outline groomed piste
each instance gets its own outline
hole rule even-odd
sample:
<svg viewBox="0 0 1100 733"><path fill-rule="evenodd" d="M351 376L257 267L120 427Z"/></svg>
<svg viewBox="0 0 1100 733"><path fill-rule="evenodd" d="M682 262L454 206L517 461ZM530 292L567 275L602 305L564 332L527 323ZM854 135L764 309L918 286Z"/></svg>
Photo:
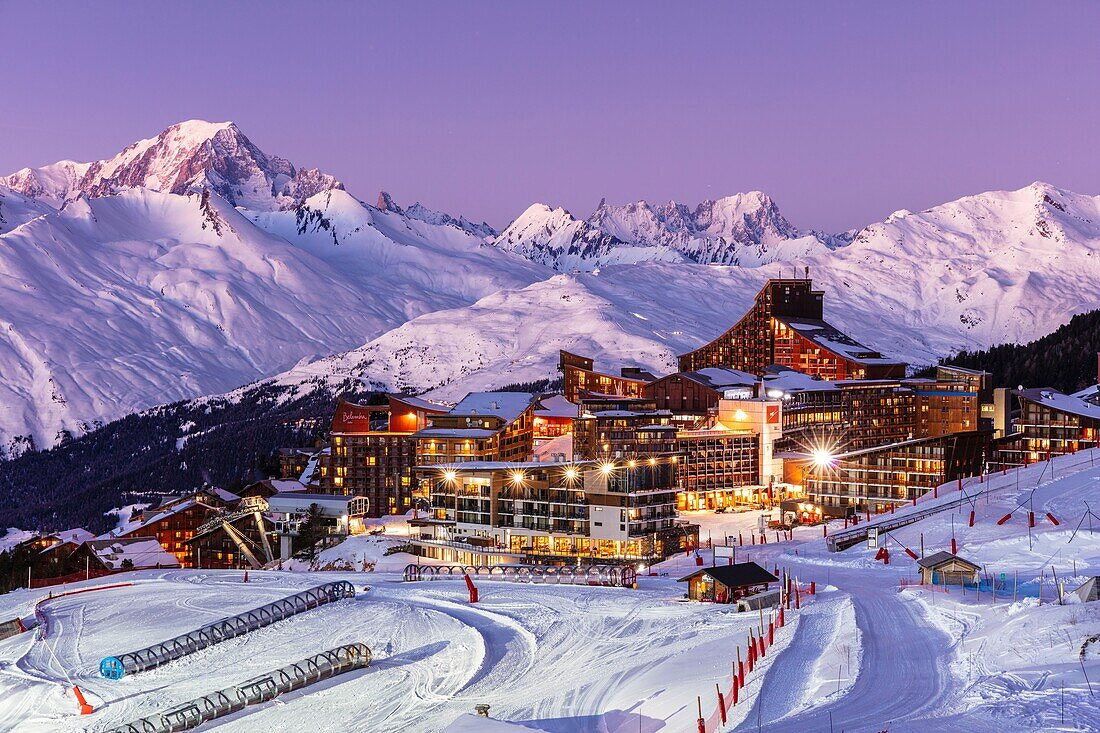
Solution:
<svg viewBox="0 0 1100 733"><path fill-rule="evenodd" d="M100 674L107 679L120 679L126 675L152 669L228 639L234 638L314 608L355 595L354 585L346 581L338 581L317 586L234 616L229 617L158 644L122 654L103 658L100 663Z"/></svg>

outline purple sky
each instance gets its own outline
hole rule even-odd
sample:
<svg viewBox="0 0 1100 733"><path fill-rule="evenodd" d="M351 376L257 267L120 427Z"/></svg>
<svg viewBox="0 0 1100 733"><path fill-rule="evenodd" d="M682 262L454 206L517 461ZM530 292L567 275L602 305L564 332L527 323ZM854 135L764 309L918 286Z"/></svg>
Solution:
<svg viewBox="0 0 1100 733"><path fill-rule="evenodd" d="M68 158L100 159L183 118L232 119L262 149L339 176L353 193L371 203L382 186L403 204L414 201L502 226L536 200L586 216L603 195L616 204L641 198L690 202L756 188L769 192L798 227L842 230L870 223L901 207L916 210L970 193L1044 180L1081 193L1100 194L1100 3L854 2L625 3L245 3L17 3L0 0L0 23L5 28L0 76L0 173Z"/></svg>

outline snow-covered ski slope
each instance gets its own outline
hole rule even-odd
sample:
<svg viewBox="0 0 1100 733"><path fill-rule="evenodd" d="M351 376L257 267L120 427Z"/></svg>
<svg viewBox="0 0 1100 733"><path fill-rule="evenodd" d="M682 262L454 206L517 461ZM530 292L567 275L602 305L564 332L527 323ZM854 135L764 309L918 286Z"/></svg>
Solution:
<svg viewBox="0 0 1100 733"><path fill-rule="evenodd" d="M482 582L478 605L469 605L463 580L403 583L397 574L253 572L245 585L240 572L152 571L133 574L134 586L87 593L51 602L49 642L97 711L91 718L74 715L76 705L46 647L27 633L0 643L0 731L73 731L121 724L340 644L362 640L375 654L371 667L204 726L203 730L262 731L294 729L368 731L439 731L479 703L491 704L494 716L559 731L637 729L637 707L642 700L643 730L679 730L693 723L696 694L705 695L707 716L714 707L714 681L728 688L733 649L759 621L757 614L736 614L714 606L676 602L683 589L667 578L650 580L639 590ZM355 598L315 610L215 646L152 671L111 681L98 677L99 658L129 647L154 642L321 582L338 578L371 585ZM0 617L26 612L32 594L16 593L0 598Z"/></svg>

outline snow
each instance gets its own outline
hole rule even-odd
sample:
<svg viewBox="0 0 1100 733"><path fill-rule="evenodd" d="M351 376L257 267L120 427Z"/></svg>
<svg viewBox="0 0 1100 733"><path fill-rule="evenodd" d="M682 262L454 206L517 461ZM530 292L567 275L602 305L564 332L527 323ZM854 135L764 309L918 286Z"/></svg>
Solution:
<svg viewBox="0 0 1100 733"><path fill-rule="evenodd" d="M16 212L0 232L0 454L18 454L155 404L229 391L252 380L268 378L306 390L335 389L353 379L365 386L455 400L467 392L556 377L559 348L590 354L604 363L635 363L659 374L675 371L676 355L697 348L737 322L766 278L809 271L825 294L827 320L889 358L925 365L955 351L1030 340L1063 324L1074 314L1100 307L1100 199L1037 183L1017 191L986 192L867 227L848 237L806 235L786 221L766 194L751 192L687 207L682 204L603 206L588 221L540 204L530 207L490 245L478 227L421 207L369 206L342 189L338 181L260 151L230 123L189 121L136 144L108 161L28 169L0 180L0 211ZM195 194L196 186L210 190L208 206ZM215 171L238 170L236 184ZM733 262L743 266L703 266L694 262ZM542 262L579 275L556 274Z"/></svg>
<svg viewBox="0 0 1100 733"><path fill-rule="evenodd" d="M470 606L462 579L404 584L399 573L412 556L384 553L404 540L407 516L371 521L387 528L383 536L358 535L321 554L316 567L353 568L342 572L274 571L252 572L246 585L239 571L143 571L126 575L136 586L57 599L46 607L58 656L98 708L91 720L82 721L63 692L63 675L41 643L26 634L0 642L0 657L19 660L16 667L0 667L0 729L18 719L21 731L65 731L119 724L344 642L364 641L376 655L369 669L248 711L223 724L244 732L309 726L322 708L328 725L345 729L616 731L694 730L695 696L703 696L705 716L712 716L715 682L728 689L732 648L759 622L755 613L736 614L727 607L681 601L684 586L673 581L697 568L692 557L677 556L643 573L635 590L478 581L481 603ZM1084 675L1100 680L1100 655L1078 656L1084 639L1100 632L1100 603L1057 605L1049 571L1052 565L1069 588L1100 570L1100 534L1091 533L1081 514L1100 484L1099 450L1060 458L963 486L978 517L974 528L966 526L969 509L949 508L889 534L891 564L876 563L864 544L836 554L826 551L820 527L796 527L793 541L747 545L737 558L787 568L799 579L802 601L749 683L725 730L805 731L810 730L900 731L957 730L1009 732L1057 729L1064 686L1066 729L1098 730ZM361 590L356 599L313 611L148 673L111 683L96 676L99 657L189 630L200 624L331 579L349 579ZM953 520L960 553L994 572L1019 570L1018 597L981 595L910 585L917 567L900 549L901 544L935 553L949 544ZM704 538L753 532L760 512L688 513L684 518L702 525ZM1024 515L998 526L995 521L1026 498L1040 517L1049 510L1063 521L1060 527L1043 521L1029 533ZM29 614L37 595L21 591L0 597L0 617ZM918 503L918 510L941 506L960 495L953 485ZM479 703L491 704L492 722L470 716ZM125 609L141 608L142 624L134 625ZM1037 602L1039 571L1046 570L1042 604ZM804 592L809 580L816 580L817 596Z"/></svg>
<svg viewBox="0 0 1100 733"><path fill-rule="evenodd" d="M247 585L239 571L146 571L126 574L136 585L57 599L46 606L51 628L50 645L97 711L89 719L73 714L73 701L63 693L63 674L42 643L25 634L0 642L0 656L18 660L18 674L0 670L0 729L18 721L20 731L72 731L120 724L343 643L362 641L373 649L371 668L251 709L222 723L237 732L316 726L320 709L327 727L348 731L415 730L430 733L449 728L480 703L490 703L492 718L547 731L628 730L686 729L693 724L695 694L705 695L706 715L714 708L714 682L728 688L732 639L743 639L759 621L756 613L738 614L712 604L677 602L683 588L666 578L642 578L640 590L480 582L481 602L470 606L462 579L404 584L396 572L250 572ZM149 672L110 682L98 676L99 658L163 639L313 585L343 578L356 584L358 597L308 612ZM36 596L23 592L0 597L0 617L29 611ZM794 612L767 659L782 648L798 620ZM120 610L141 608L141 625ZM760 677L753 673L749 690L758 687Z"/></svg>
<svg viewBox="0 0 1100 733"><path fill-rule="evenodd" d="M461 399L449 413L456 415L491 415L501 418L505 423L509 423L517 419L531 404L536 399L534 394L522 392L471 392Z"/></svg>
<svg viewBox="0 0 1100 733"><path fill-rule="evenodd" d="M1075 395L1066 395L1050 388L1034 388L1017 391L1020 395L1032 401L1060 412L1100 421L1100 404L1095 404Z"/></svg>
<svg viewBox="0 0 1100 733"><path fill-rule="evenodd" d="M562 395L556 394L546 397L540 397L537 409L534 411L536 416L559 418L572 418L577 416L578 412L578 406L567 399Z"/></svg>
<svg viewBox="0 0 1100 733"><path fill-rule="evenodd" d="M0 536L0 552L4 552L13 549L15 546L39 536L37 532L9 527L6 530L4 535Z"/></svg>
<svg viewBox="0 0 1100 733"><path fill-rule="evenodd" d="M179 562L174 556L163 549L155 537L138 537L134 538L116 538L87 541L88 547L105 568L112 570L126 569L128 560L135 569L159 567L179 567Z"/></svg>

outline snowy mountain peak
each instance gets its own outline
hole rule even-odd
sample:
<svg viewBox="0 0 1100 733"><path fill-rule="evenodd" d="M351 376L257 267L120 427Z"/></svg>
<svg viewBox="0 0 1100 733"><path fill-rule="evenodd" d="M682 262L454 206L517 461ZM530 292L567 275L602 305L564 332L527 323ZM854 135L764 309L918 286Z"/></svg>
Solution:
<svg viewBox="0 0 1100 733"><path fill-rule="evenodd" d="M764 192L752 191L698 203L694 208L674 200L656 205L640 200L620 206L610 205L603 198L592 214L581 223L562 208L553 209L543 204L532 205L504 231L494 244L560 270L591 270L601 265L633 263L644 261L690 261L702 264L730 264L753 266L818 254L846 243L840 238L800 231L782 215L774 201Z"/></svg>
<svg viewBox="0 0 1100 733"><path fill-rule="evenodd" d="M375 207L383 211L391 211L399 214L404 213L400 207L396 204L390 194L384 190L380 190Z"/></svg>
<svg viewBox="0 0 1100 733"><path fill-rule="evenodd" d="M58 207L81 193L94 197L109 195L128 188L143 187L167 193L183 194L208 188L234 205L257 210L274 210L291 208L319 191L344 188L334 177L314 169L297 169L288 161L277 156L269 156L252 143L233 122L213 123L201 120L189 120L171 126L152 138L137 141L112 158L91 163L64 161L36 169L23 169L10 176L0 179L0 183L20 193Z"/></svg>

